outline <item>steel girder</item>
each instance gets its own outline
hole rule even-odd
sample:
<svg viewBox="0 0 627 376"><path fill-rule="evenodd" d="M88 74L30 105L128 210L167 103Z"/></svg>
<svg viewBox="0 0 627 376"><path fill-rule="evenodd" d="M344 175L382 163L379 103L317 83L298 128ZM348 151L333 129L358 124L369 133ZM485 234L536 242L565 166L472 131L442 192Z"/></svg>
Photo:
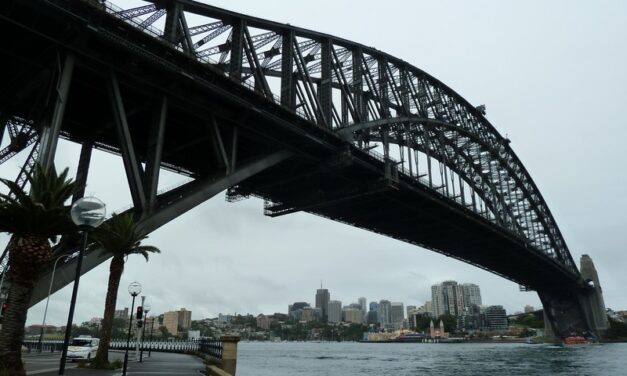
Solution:
<svg viewBox="0 0 627 376"><path fill-rule="evenodd" d="M151 36L160 35L159 42L184 53L185 57L210 66L267 101L314 123L324 130L349 139L355 146L384 162L390 176L409 178L491 221L494 225L511 233L553 263L557 262L575 276L578 272L556 224L533 181L510 147L480 112L452 90L426 73L394 57L374 49L332 36L238 14L187 0L155 1L156 8L124 13L105 2L101 9ZM120 148L94 141L93 147L122 153L134 202L143 214L153 215L160 201L156 192L158 180L155 168L160 158L158 146L164 136L160 125L168 111L168 103L151 104L155 118L145 170L138 162L133 150L134 139L125 120L135 109L126 110L112 73L107 84ZM208 136L217 144L213 149L227 173L234 174L237 158L228 154L219 130L213 129ZM141 26L166 9L166 32ZM103 31L102 35L140 54L145 52L120 37ZM191 13L199 24L188 26L186 14ZM180 65L163 66L187 76ZM162 167L180 168L163 162ZM230 150L236 150L236 140ZM147 60L155 58L146 53Z"/></svg>
<svg viewBox="0 0 627 376"><path fill-rule="evenodd" d="M542 195L523 165L509 145L509 140L501 136L485 117L482 109L477 109L450 88L425 72L399 59L372 48L326 34L248 16L188 0L149 0L156 4L154 12L164 9L176 9L179 19L186 14L194 14L201 24L188 28L179 23L179 34L190 36L194 56L201 61L220 68L229 76L269 99L290 109L306 119L349 136L355 145L371 152L382 151L384 158L396 161L401 172L420 180L421 174L426 174L429 186L453 197L459 196L462 204L489 218L497 225L515 233L532 247L552 260L556 260L573 273L578 273L565 241ZM143 12L118 12L113 14L136 25L152 16ZM438 186L434 188L433 163L441 170ZM174 48L185 49L183 38L173 39ZM418 164L426 159L426 171ZM389 144L395 144L393 154ZM219 61L212 58L220 53Z"/></svg>

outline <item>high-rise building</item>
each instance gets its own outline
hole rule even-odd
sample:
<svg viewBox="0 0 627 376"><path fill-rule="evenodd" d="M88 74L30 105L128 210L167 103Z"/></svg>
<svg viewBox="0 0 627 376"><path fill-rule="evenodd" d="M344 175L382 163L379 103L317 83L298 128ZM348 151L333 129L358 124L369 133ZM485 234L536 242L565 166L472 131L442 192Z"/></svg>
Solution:
<svg viewBox="0 0 627 376"><path fill-rule="evenodd" d="M329 289L325 289L321 288L317 289L315 297L315 306L316 308L320 308L322 311L322 316L325 318L329 317L328 316L328 304L330 300L330 294L328 290Z"/></svg>
<svg viewBox="0 0 627 376"><path fill-rule="evenodd" d="M474 305L480 306L482 303L480 289L478 285L470 283L459 284L455 281L446 281L440 284L432 286L432 304L433 316L437 317L445 313L457 316L459 316L463 313L464 309Z"/></svg>
<svg viewBox="0 0 627 376"><path fill-rule="evenodd" d="M374 301L369 303L369 310L372 311L378 311L378 303Z"/></svg>
<svg viewBox="0 0 627 376"><path fill-rule="evenodd" d="M391 305L390 301L386 300L381 300L378 305L378 319L379 323L383 325L392 323L391 322Z"/></svg>
<svg viewBox="0 0 627 376"><path fill-rule="evenodd" d="M185 309L186 308L181 308L178 312L178 325L181 331L182 330L189 330L191 327L191 320L192 312Z"/></svg>
<svg viewBox="0 0 627 376"><path fill-rule="evenodd" d="M475 305L479 306L483 304L482 303L481 295L479 286L471 283L463 283L462 286L464 303L464 307L470 307L471 305Z"/></svg>
<svg viewBox="0 0 627 376"><path fill-rule="evenodd" d="M390 322L394 324L399 324L403 322L404 318L404 304L401 302L392 302L391 304L390 315Z"/></svg>
<svg viewBox="0 0 627 376"><path fill-rule="evenodd" d="M178 334L178 312L176 311L171 311L169 312L165 312L163 315L163 325L167 330L170 333L175 336L179 335Z"/></svg>
<svg viewBox="0 0 627 376"><path fill-rule="evenodd" d="M369 310L367 314L366 324L375 324L379 322L378 319L378 312L375 310Z"/></svg>
<svg viewBox="0 0 627 376"><path fill-rule="evenodd" d="M534 307L529 305L526 305L524 308L524 313L531 313L535 311Z"/></svg>
<svg viewBox="0 0 627 376"><path fill-rule="evenodd" d="M367 312L368 311L367 302L365 297L360 297L358 300L359 305L360 303L362 313L363 321L365 321Z"/></svg>
<svg viewBox="0 0 627 376"><path fill-rule="evenodd" d="M190 329L191 325L191 318L192 312L185 309L186 308L182 308L178 311L173 311L163 313L163 326L173 335L178 335L179 331L186 331Z"/></svg>
<svg viewBox="0 0 627 376"><path fill-rule="evenodd" d="M342 321L342 308L341 301L334 300L330 300L328 304L328 322L333 323L337 323Z"/></svg>

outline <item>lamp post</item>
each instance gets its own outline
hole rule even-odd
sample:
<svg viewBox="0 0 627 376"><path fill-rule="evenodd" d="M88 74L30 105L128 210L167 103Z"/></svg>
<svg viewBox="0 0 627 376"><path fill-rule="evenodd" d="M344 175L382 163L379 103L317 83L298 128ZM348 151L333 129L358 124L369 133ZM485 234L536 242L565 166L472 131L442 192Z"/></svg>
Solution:
<svg viewBox="0 0 627 376"><path fill-rule="evenodd" d="M151 357L152 342L153 338L154 320L154 316L153 319L151 321L150 338L149 340L151 344L149 348L148 358L149 357Z"/></svg>
<svg viewBox="0 0 627 376"><path fill-rule="evenodd" d="M126 376L127 367L128 361L128 354L130 343L131 332L133 320L134 312L134 305L135 299L141 292L141 285L137 282L132 282L128 287L128 291L132 298L131 315L129 321L129 326L127 338L127 342L125 352L124 362L123 367L123 371L122 376Z"/></svg>
<svg viewBox="0 0 627 376"><path fill-rule="evenodd" d="M145 335L147 318L148 314L152 307L148 304L144 304L143 307L144 318L144 322L142 332L142 341L140 349L140 362L143 362L143 352L144 348L143 347Z"/></svg>
<svg viewBox="0 0 627 376"><path fill-rule="evenodd" d="M87 246L88 236L89 231L99 226L104 220L106 214L105 203L94 197L85 197L78 200L72 205L71 212L72 221L76 224L83 233L82 243L78 256L75 276L68 318L59 370L59 375L64 375L67 352L71 332L76 301L81 272L82 263L85 250Z"/></svg>
<svg viewBox="0 0 627 376"><path fill-rule="evenodd" d="M42 341L46 326L46 319L48 306L51 293L52 286L58 261L64 258L68 258L72 255L66 254L60 256L56 259L54 263L50 281L48 294L45 307L40 335L38 342L39 353L43 351L43 346Z"/></svg>

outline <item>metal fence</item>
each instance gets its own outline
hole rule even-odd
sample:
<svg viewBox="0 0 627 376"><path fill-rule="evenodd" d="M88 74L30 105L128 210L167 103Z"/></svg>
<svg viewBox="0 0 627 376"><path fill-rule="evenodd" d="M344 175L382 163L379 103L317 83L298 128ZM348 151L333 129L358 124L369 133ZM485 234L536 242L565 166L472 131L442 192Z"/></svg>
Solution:
<svg viewBox="0 0 627 376"><path fill-rule="evenodd" d="M38 340L24 340L23 344L27 349L28 352L39 352L37 351L46 352L61 352L63 348L63 340L44 340L40 344Z"/></svg>
<svg viewBox="0 0 627 376"><path fill-rule="evenodd" d="M210 356L218 360L222 359L223 344L220 340L213 338L203 338L196 340L155 341L145 341L141 343L139 349L146 351L186 353L191 353L200 352ZM24 340L23 345L27 348L28 352L60 352L63 348L63 340L45 340L40 343L36 340ZM125 339L115 339L110 342L109 348L113 350L126 350L127 343ZM136 350L136 341L129 341L129 350Z"/></svg>

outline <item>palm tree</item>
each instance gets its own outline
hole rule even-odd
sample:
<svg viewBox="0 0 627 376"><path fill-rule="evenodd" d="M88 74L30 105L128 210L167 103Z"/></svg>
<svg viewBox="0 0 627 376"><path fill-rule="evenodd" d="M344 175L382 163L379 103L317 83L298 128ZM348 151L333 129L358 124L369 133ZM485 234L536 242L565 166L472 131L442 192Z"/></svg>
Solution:
<svg viewBox="0 0 627 376"><path fill-rule="evenodd" d="M25 375L21 359L21 350L27 313L34 287L52 255L51 241L55 242L57 236L77 229L70 219L70 206L64 205L74 192L75 184L68 176L68 168L58 175L54 167L47 170L37 165L34 173L28 180L30 184L30 194L26 192L16 183L5 179L0 180L9 190L9 194L0 194L0 231L12 234L9 244L8 275L11 285L9 290L8 305L4 312L2 329L0 333L0 366L9 370L11 376Z"/></svg>
<svg viewBox="0 0 627 376"><path fill-rule="evenodd" d="M105 368L109 366L108 351L110 342L116 303L120 279L123 272L125 259L128 255L139 254L145 257L147 262L149 258L149 253L160 253L159 249L153 246L140 245L142 241L148 237L138 226L134 221L132 214L114 215L94 232L94 238L104 251L113 254L110 266L109 280L101 329L99 349L92 363L94 368Z"/></svg>

